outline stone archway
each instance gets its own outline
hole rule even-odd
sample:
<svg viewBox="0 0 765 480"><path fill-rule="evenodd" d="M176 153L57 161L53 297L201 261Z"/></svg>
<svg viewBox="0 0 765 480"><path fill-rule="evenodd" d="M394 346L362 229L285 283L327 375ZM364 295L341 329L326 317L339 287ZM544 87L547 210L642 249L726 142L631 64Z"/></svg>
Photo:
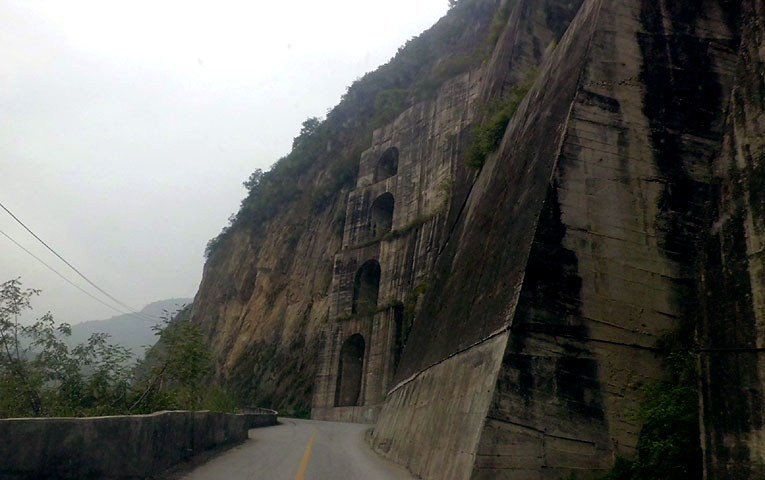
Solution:
<svg viewBox="0 0 765 480"><path fill-rule="evenodd" d="M355 406L359 405L363 374L365 346L364 338L359 334L353 334L344 342L340 352L336 387L335 402L335 407Z"/></svg>
<svg viewBox="0 0 765 480"><path fill-rule="evenodd" d="M381 269L379 263L375 260L369 260L361 266L357 272L354 279L352 307L352 314L371 314L375 312L377 306Z"/></svg>
<svg viewBox="0 0 765 480"><path fill-rule="evenodd" d="M384 180L397 174L399 155L399 150L395 147L391 147L384 152L378 161L375 171L375 183Z"/></svg>
<svg viewBox="0 0 765 480"><path fill-rule="evenodd" d="M370 209L370 232L372 237L376 238L384 235L390 231L392 226L392 222L395 200L392 194L388 192L381 195L375 199Z"/></svg>

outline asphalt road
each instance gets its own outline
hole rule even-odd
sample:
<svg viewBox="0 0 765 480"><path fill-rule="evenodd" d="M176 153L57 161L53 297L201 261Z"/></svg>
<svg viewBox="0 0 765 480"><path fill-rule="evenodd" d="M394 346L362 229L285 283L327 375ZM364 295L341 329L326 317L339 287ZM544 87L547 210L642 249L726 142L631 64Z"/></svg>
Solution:
<svg viewBox="0 0 765 480"><path fill-rule="evenodd" d="M249 430L249 440L213 459L184 476L183 480L387 480L413 480L412 476L399 466L378 456L364 441L364 434L370 425L279 418L280 425Z"/></svg>

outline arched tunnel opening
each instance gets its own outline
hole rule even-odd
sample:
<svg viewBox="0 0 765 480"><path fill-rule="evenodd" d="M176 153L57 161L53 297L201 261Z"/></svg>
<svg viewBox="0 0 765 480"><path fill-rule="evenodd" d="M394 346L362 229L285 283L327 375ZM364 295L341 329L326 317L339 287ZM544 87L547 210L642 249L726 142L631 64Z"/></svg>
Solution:
<svg viewBox="0 0 765 480"><path fill-rule="evenodd" d="M335 407L356 406L359 404L362 381L363 368L365 348L365 342L363 338L360 334L353 334L343 344L341 348L339 361L336 388L335 403Z"/></svg>
<svg viewBox="0 0 765 480"><path fill-rule="evenodd" d="M375 183L391 177L397 174L399 155L399 150L395 147L391 147L384 152L378 161L375 172Z"/></svg>
<svg viewBox="0 0 765 480"><path fill-rule="evenodd" d="M384 193L375 199L370 210L370 232L372 237L376 238L384 235L390 231L392 226L392 222L395 200L391 193Z"/></svg>
<svg viewBox="0 0 765 480"><path fill-rule="evenodd" d="M361 268L357 271L354 281L352 308L352 314L366 315L375 313L377 306L381 269L379 263L373 259L363 264Z"/></svg>

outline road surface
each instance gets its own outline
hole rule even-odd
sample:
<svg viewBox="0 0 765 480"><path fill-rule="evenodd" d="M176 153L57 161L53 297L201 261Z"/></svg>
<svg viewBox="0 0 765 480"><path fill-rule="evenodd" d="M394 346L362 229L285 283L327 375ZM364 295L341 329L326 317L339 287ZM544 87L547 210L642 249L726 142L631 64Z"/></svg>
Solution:
<svg viewBox="0 0 765 480"><path fill-rule="evenodd" d="M202 465L183 477L183 480L377 480L413 480L412 476L399 466L378 456L364 440L364 434L370 425L279 418L281 425L249 430L249 440Z"/></svg>

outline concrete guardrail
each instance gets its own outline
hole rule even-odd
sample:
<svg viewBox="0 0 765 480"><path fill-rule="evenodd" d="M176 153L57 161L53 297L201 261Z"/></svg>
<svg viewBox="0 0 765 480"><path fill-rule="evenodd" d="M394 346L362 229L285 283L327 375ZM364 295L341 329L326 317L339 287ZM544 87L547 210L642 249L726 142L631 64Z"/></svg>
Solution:
<svg viewBox="0 0 765 480"><path fill-rule="evenodd" d="M250 428L275 425L277 414L274 410L246 408L242 414L229 414L205 411L168 411L145 415L75 418L29 418L0 420L0 480L63 479L125 479L155 476L207 450L226 445L233 445L246 439Z"/></svg>

